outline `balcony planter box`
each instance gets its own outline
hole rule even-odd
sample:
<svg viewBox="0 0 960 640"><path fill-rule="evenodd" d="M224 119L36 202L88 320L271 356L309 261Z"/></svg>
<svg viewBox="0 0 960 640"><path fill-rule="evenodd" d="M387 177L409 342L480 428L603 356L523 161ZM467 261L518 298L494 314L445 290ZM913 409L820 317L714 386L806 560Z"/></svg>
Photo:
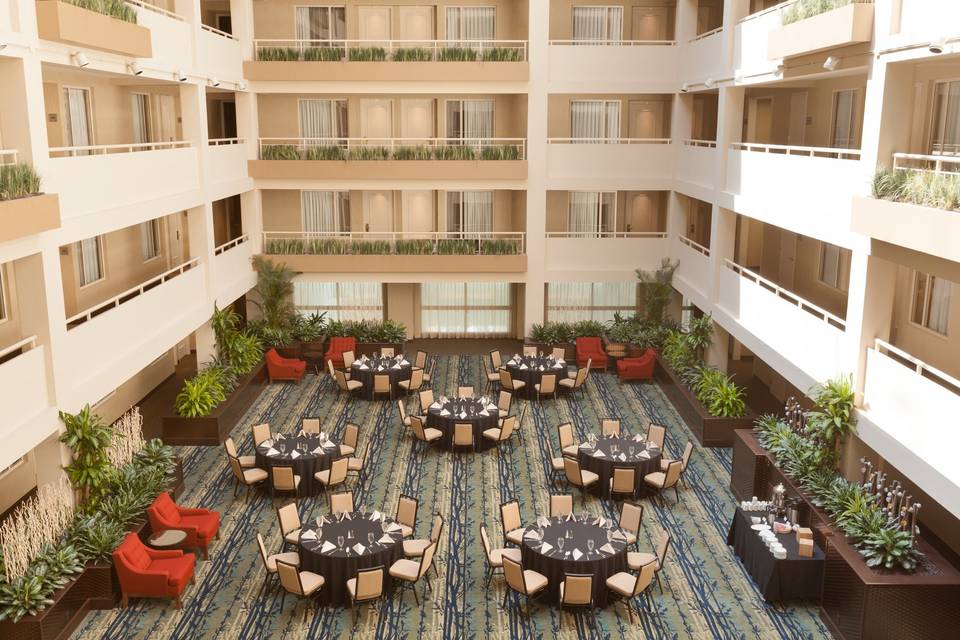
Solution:
<svg viewBox="0 0 960 640"><path fill-rule="evenodd" d="M58 194L37 194L6 200L0 200L0 243L30 236L47 230L59 228L61 223Z"/></svg>
<svg viewBox="0 0 960 640"><path fill-rule="evenodd" d="M136 58L152 58L151 32L148 28L70 4L53 0L39 0L36 4L38 34L40 38L108 52Z"/></svg>
<svg viewBox="0 0 960 640"><path fill-rule="evenodd" d="M304 273L340 273L345 269L357 273L425 273L521 273L527 270L527 258L526 254L512 255L344 255L262 254L263 258L268 259L278 264L285 264L293 271Z"/></svg>
<svg viewBox="0 0 960 640"><path fill-rule="evenodd" d="M413 180L417 181L456 180L527 180L527 160L303 160L258 160L248 160L250 178L268 179L367 180Z"/></svg>
<svg viewBox="0 0 960 640"><path fill-rule="evenodd" d="M208 416L193 418L188 418L175 415L170 415L162 417L162 439L165 444L172 445L205 446L218 446L223 442L268 383L265 363L261 362L253 371L240 379L238 386L229 397Z"/></svg>
<svg viewBox="0 0 960 640"><path fill-rule="evenodd" d="M960 212L874 198L854 196L851 220L852 230L899 247L905 247L954 262L960 262L960 244L956 240L960 235Z"/></svg>
<svg viewBox="0 0 960 640"><path fill-rule="evenodd" d="M858 43L870 42L872 38L874 11L874 4L854 3L770 31L768 38L768 59L771 60L815 53Z"/></svg>
<svg viewBox="0 0 960 640"><path fill-rule="evenodd" d="M453 61L255 61L244 61L244 77L251 80L286 81L298 82L309 81L361 81L384 82L399 81L458 82L527 82L529 78L529 64L524 61L513 62Z"/></svg>
<svg viewBox="0 0 960 640"><path fill-rule="evenodd" d="M676 373L658 354L654 374L654 378L703 447L729 447L733 445L735 429L751 429L757 417L748 407L745 416L738 418L723 418L711 416L692 391L685 386Z"/></svg>

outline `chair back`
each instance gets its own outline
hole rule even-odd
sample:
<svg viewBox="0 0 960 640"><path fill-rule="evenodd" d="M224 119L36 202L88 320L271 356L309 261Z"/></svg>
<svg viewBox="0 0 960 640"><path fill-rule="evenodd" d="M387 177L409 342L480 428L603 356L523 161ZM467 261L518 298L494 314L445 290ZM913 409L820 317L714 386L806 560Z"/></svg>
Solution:
<svg viewBox="0 0 960 640"><path fill-rule="evenodd" d="M418 574L418 578L422 577L431 567L438 544L438 542L433 542L425 548L420 560L420 565Z"/></svg>
<svg viewBox="0 0 960 640"><path fill-rule="evenodd" d="M659 563L658 571L663 567L669 548L671 540L669 533L663 530L657 544L657 556Z"/></svg>
<svg viewBox="0 0 960 640"><path fill-rule="evenodd" d="M364 445L363 452L359 458L361 466L361 468L365 466L367 462L371 445L371 440L368 439Z"/></svg>
<svg viewBox="0 0 960 640"><path fill-rule="evenodd" d="M474 442L473 433L473 425L470 423L455 423L454 428L454 433L453 444L456 446L473 446Z"/></svg>
<svg viewBox="0 0 960 640"><path fill-rule="evenodd" d="M430 540L435 543L439 541L442 531L444 524L444 518L440 513L436 513L434 518L432 530L431 531Z"/></svg>
<svg viewBox="0 0 960 640"><path fill-rule="evenodd" d="M347 350L342 353L345 368L349 369L352 365L356 359L353 350Z"/></svg>
<svg viewBox="0 0 960 640"><path fill-rule="evenodd" d="M508 370L504 368L499 369L500 384L502 389L507 389L512 391L514 388L512 376Z"/></svg>
<svg viewBox="0 0 960 640"><path fill-rule="evenodd" d="M660 425L651 422L648 427L646 438L646 442L655 444L662 452L664 444L666 428Z"/></svg>
<svg viewBox="0 0 960 640"><path fill-rule="evenodd" d="M348 422L345 426L344 434L342 442L347 445L356 449L358 440L359 430L359 426L354 423Z"/></svg>
<svg viewBox="0 0 960 640"><path fill-rule="evenodd" d="M400 417L402 423L406 423L407 415L405 411L404 401L398 399L397 402Z"/></svg>
<svg viewBox="0 0 960 640"><path fill-rule="evenodd" d="M525 344L523 347L523 356L531 356L535 357L537 354L537 346L533 345L529 345Z"/></svg>
<svg viewBox="0 0 960 640"><path fill-rule="evenodd" d="M381 597L383 593L383 584L385 571L383 565L376 567L358 570L356 578L356 592L354 598L356 602L374 599Z"/></svg>
<svg viewBox="0 0 960 640"><path fill-rule="evenodd" d="M390 375L379 374L374 376L374 393L390 393L391 391Z"/></svg>
<svg viewBox="0 0 960 640"><path fill-rule="evenodd" d="M566 516L573 513L573 496L569 494L550 494L549 511L550 517Z"/></svg>
<svg viewBox="0 0 960 640"><path fill-rule="evenodd" d="M336 373L332 359L328 359L327 362L327 366L329 374L332 379L336 380Z"/></svg>
<svg viewBox="0 0 960 640"><path fill-rule="evenodd" d="M229 463L232 471L235 477L240 484L246 485L247 482L244 476L243 471L238 458L235 456L228 456Z"/></svg>
<svg viewBox="0 0 960 640"><path fill-rule="evenodd" d="M512 394L508 391L502 389L499 393L498 402L498 409L509 413L512 402Z"/></svg>
<svg viewBox="0 0 960 640"><path fill-rule="evenodd" d="M636 476L636 467L615 467L613 472L611 492L624 494L628 493L632 494L635 490Z"/></svg>
<svg viewBox="0 0 960 640"><path fill-rule="evenodd" d="M578 388L583 385L586 380L590 370L589 365L590 361L588 359L588 366L577 370L574 384L574 388Z"/></svg>
<svg viewBox="0 0 960 640"><path fill-rule="evenodd" d="M502 361L501 354L499 350L491 350L490 355L491 363L494 370L499 370L502 366Z"/></svg>
<svg viewBox="0 0 960 640"><path fill-rule="evenodd" d="M260 445L263 442L271 438L269 423L262 423L252 426L252 436L255 447Z"/></svg>
<svg viewBox="0 0 960 640"><path fill-rule="evenodd" d="M391 358L395 356L395 351L394 347L382 347L380 351L380 356L384 358L390 357Z"/></svg>
<svg viewBox="0 0 960 640"><path fill-rule="evenodd" d="M411 377L408 386L408 390L416 390L421 388L423 384L423 380L424 372L422 368L414 368L411 372Z"/></svg>
<svg viewBox="0 0 960 640"><path fill-rule="evenodd" d="M516 499L500 504L501 520L504 534L510 531L520 528L522 525L522 521L519 507L519 503Z"/></svg>
<svg viewBox="0 0 960 640"><path fill-rule="evenodd" d="M507 556L502 556L503 569L506 581L510 588L522 594L527 594L524 575L521 564L513 560Z"/></svg>
<svg viewBox="0 0 960 640"><path fill-rule="evenodd" d="M576 486L583 486L581 468L576 458L568 455L564 455L564 466L565 476L568 481Z"/></svg>
<svg viewBox="0 0 960 640"><path fill-rule="evenodd" d="M621 423L619 419L603 419L601 423L601 433L605 436L616 436L620 435Z"/></svg>
<svg viewBox="0 0 960 640"><path fill-rule="evenodd" d="M224 446L228 456L231 457L237 457L238 455L234 440L228 436L224 442Z"/></svg>
<svg viewBox="0 0 960 640"><path fill-rule="evenodd" d="M567 422L557 426L559 440L561 449L565 448L575 443L573 432L573 427L571 423Z"/></svg>
<svg viewBox="0 0 960 640"><path fill-rule="evenodd" d="M557 376L554 374L544 374L541 378L539 394L550 394L555 393Z"/></svg>
<svg viewBox="0 0 960 640"><path fill-rule="evenodd" d="M418 508L418 499L405 495L401 495L398 500L398 504L396 514L396 522L415 529L416 516Z"/></svg>
<svg viewBox="0 0 960 640"><path fill-rule="evenodd" d="M332 514L345 513L349 513L354 511L354 505L353 492L351 491L330 494L330 508Z"/></svg>
<svg viewBox="0 0 960 640"><path fill-rule="evenodd" d="M346 479L348 468L348 457L340 457L332 462L330 469L329 480L329 486L344 482Z"/></svg>
<svg viewBox="0 0 960 640"><path fill-rule="evenodd" d="M643 513L644 510L642 505L634 502L624 501L621 508L621 512L618 526L638 536L641 525Z"/></svg>
<svg viewBox="0 0 960 640"><path fill-rule="evenodd" d="M261 559L263 563L265 570L269 573L271 573L268 566L267 559L268 557L264 543L262 535L258 532L256 535L256 540Z"/></svg>
<svg viewBox="0 0 960 640"><path fill-rule="evenodd" d="M507 416L504 420L500 430L499 440L504 441L509 439L516 428L517 420L517 416Z"/></svg>
<svg viewBox="0 0 960 640"><path fill-rule="evenodd" d="M302 429L305 433L320 434L320 420L317 418L304 418L302 421Z"/></svg>
<svg viewBox="0 0 960 640"><path fill-rule="evenodd" d="M292 467L286 466L273 466L271 470L272 476L272 483L275 490L296 490L295 475Z"/></svg>
<svg viewBox="0 0 960 640"><path fill-rule="evenodd" d="M287 592L299 595L303 595L304 592L300 578L298 567L291 563L280 560L276 560L277 572L281 585Z"/></svg>
<svg viewBox="0 0 960 640"><path fill-rule="evenodd" d="M458 386L457 393L457 398L471 398L474 394L474 390L473 386Z"/></svg>
<svg viewBox="0 0 960 640"><path fill-rule="evenodd" d="M420 404L420 413L423 414L427 413L428 409L434 402L434 397L432 389L427 389L419 392L418 396Z"/></svg>
<svg viewBox="0 0 960 640"><path fill-rule="evenodd" d="M587 374L586 372L585 379L589 376L592 370L592 357L588 359L585 367Z"/></svg>
<svg viewBox="0 0 960 640"><path fill-rule="evenodd" d="M682 463L682 471L685 471L687 467L694 448L692 441L688 440L685 446L683 454L681 459Z"/></svg>
<svg viewBox="0 0 960 640"><path fill-rule="evenodd" d="M301 527L302 525L297 508L296 502L290 502L277 509L278 520L281 533L283 536Z"/></svg>
<svg viewBox="0 0 960 640"><path fill-rule="evenodd" d="M424 369L426 365L428 355L426 351L418 350L416 353L415 359L414 366L420 369Z"/></svg>
<svg viewBox="0 0 960 640"><path fill-rule="evenodd" d="M551 356L552 355L554 359L559 360L565 360L566 354L566 349L563 347L553 347Z"/></svg>
<svg viewBox="0 0 960 640"><path fill-rule="evenodd" d="M487 561L489 562L491 557L491 547L488 534L486 530L485 524L481 523L480 526L480 534L481 540L484 550Z"/></svg>
<svg viewBox="0 0 960 640"><path fill-rule="evenodd" d="M564 587L562 605L583 606L587 606L592 605L593 599L593 574L565 574L563 584Z"/></svg>
<svg viewBox="0 0 960 640"><path fill-rule="evenodd" d="M423 423L420 417L416 415L412 415L410 418L410 426L416 438L422 441L426 440Z"/></svg>
<svg viewBox="0 0 960 640"><path fill-rule="evenodd" d="M635 584L632 593L633 597L641 593L650 586L651 583L656 571L655 563L651 562L642 566L640 571L637 575Z"/></svg>
<svg viewBox="0 0 960 640"><path fill-rule="evenodd" d="M339 388L344 391L349 391L349 386L347 385L347 381L346 376L343 371L336 370L334 373L335 380Z"/></svg>
<svg viewBox="0 0 960 640"><path fill-rule="evenodd" d="M580 350L591 353L603 353L602 341L600 337L596 336L582 336L575 339L576 347L579 352Z"/></svg>
<svg viewBox="0 0 960 640"><path fill-rule="evenodd" d="M666 471L662 488L668 488L674 486L679 479L683 468L683 464L681 460L676 460L669 463Z"/></svg>

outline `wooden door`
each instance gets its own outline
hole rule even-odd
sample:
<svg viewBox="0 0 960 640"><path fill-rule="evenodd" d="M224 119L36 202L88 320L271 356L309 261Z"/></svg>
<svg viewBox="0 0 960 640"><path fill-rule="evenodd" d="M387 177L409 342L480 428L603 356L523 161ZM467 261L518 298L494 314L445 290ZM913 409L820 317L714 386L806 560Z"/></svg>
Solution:
<svg viewBox="0 0 960 640"><path fill-rule="evenodd" d="M389 99L364 99L360 101L361 111L361 137L371 139L388 140L393 138L393 101Z"/></svg>
<svg viewBox="0 0 960 640"><path fill-rule="evenodd" d="M667 7L647 7L639 6L633 8L632 17L632 39L639 41L658 41L667 40Z"/></svg>
<svg viewBox="0 0 960 640"><path fill-rule="evenodd" d="M378 191L369 190L363 192L363 216L364 230L371 233L382 233L387 234L393 231L393 192L388 190Z"/></svg>
<svg viewBox="0 0 960 640"><path fill-rule="evenodd" d="M628 109L629 116L628 131L628 138L663 138L663 102L657 101L630 101Z"/></svg>
<svg viewBox="0 0 960 640"><path fill-rule="evenodd" d="M401 129L400 136L405 139L421 140L425 141L434 137L434 99L401 99L400 125Z"/></svg>
<svg viewBox="0 0 960 640"><path fill-rule="evenodd" d="M359 40L369 41L360 46L387 46L392 37L391 13L391 7L379 6L358 6Z"/></svg>
<svg viewBox="0 0 960 640"><path fill-rule="evenodd" d="M398 8L399 32L399 39L406 41L418 41L405 44L402 46L424 46L434 40L434 19L433 6L402 6Z"/></svg>
<svg viewBox="0 0 960 640"><path fill-rule="evenodd" d="M434 192L430 190L403 190L402 198L403 231L418 234L410 237L421 237L426 238L430 237L430 232L434 231Z"/></svg>

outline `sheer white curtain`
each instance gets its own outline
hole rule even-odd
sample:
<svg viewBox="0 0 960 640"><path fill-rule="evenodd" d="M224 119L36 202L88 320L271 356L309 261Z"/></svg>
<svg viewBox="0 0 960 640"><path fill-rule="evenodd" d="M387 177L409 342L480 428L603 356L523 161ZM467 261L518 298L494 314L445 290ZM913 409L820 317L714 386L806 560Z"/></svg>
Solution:
<svg viewBox="0 0 960 640"><path fill-rule="evenodd" d="M583 101L571 101L571 139L592 139L596 141L615 140L619 138L620 120L620 102L595 100Z"/></svg>
<svg viewBox="0 0 960 640"><path fill-rule="evenodd" d="M493 232L493 191L469 191L463 193L463 217L462 230L466 232Z"/></svg>
<svg viewBox="0 0 960 640"><path fill-rule="evenodd" d="M548 283L547 294L547 320L552 321L574 322L585 320L607 321L612 320L617 310L626 316L636 311L636 283L630 282L569 282L555 283Z"/></svg>
<svg viewBox="0 0 960 640"><path fill-rule="evenodd" d="M573 40L598 43L610 41L618 41L622 39L623 7L616 7L574 6L573 11Z"/></svg>
<svg viewBox="0 0 960 640"><path fill-rule="evenodd" d="M324 40L343 39L345 35L345 8L334 6L301 6L296 8L296 31L298 40Z"/></svg>
<svg viewBox="0 0 960 640"><path fill-rule="evenodd" d="M142 244L142 253L144 262L159 255L158 220L152 220L140 224L140 232Z"/></svg>
<svg viewBox="0 0 960 640"><path fill-rule="evenodd" d="M382 284L373 282L362 282L348 283L297 281L294 285L294 303L300 313L326 312L328 317L333 320L383 320Z"/></svg>
<svg viewBox="0 0 960 640"><path fill-rule="evenodd" d="M448 7L446 13L446 39L453 41L469 41L478 40L489 41L495 39L495 7L484 7Z"/></svg>
<svg viewBox="0 0 960 640"><path fill-rule="evenodd" d="M318 191L306 190L301 192L303 230L307 232L326 233L333 233L346 230L345 193L337 191Z"/></svg>
<svg viewBox="0 0 960 640"><path fill-rule="evenodd" d="M931 153L953 155L960 153L960 81L937 82L935 91L933 116L932 121L933 133L931 137Z"/></svg>
<svg viewBox="0 0 960 640"><path fill-rule="evenodd" d="M318 138L329 139L343 137L346 131L345 120L346 115L345 102L338 100L316 99L300 99L299 104L299 113L300 135L304 138Z"/></svg>
<svg viewBox="0 0 960 640"><path fill-rule="evenodd" d="M90 284L99 280L103 277L100 250L100 236L83 239L77 243L78 249L78 256L80 272L80 286L84 286Z"/></svg>
<svg viewBox="0 0 960 640"><path fill-rule="evenodd" d="M510 285L504 282L485 282L453 283L444 282L440 283L425 283L421 285L421 333L425 336L442 336L446 337L467 336L475 337L504 335L510 333L511 304Z"/></svg>
<svg viewBox="0 0 960 640"><path fill-rule="evenodd" d="M149 98L147 94L131 93L132 105L132 112L134 143L146 143L150 141L149 134Z"/></svg>
<svg viewBox="0 0 960 640"><path fill-rule="evenodd" d="M604 322L612 320L616 312L631 313L636 310L637 302L636 296L637 286L635 282L602 282L593 284L593 307L591 319Z"/></svg>
<svg viewBox="0 0 960 640"><path fill-rule="evenodd" d="M68 146L79 147L88 146L92 144L89 126L90 125L88 91L84 89L74 88L64 88L64 95L67 114L67 130Z"/></svg>
<svg viewBox="0 0 960 640"><path fill-rule="evenodd" d="M931 292L927 326L931 329L940 333L946 335L948 330L949 316L952 288L952 283L939 277L931 276Z"/></svg>
<svg viewBox="0 0 960 640"><path fill-rule="evenodd" d="M575 191L568 194L568 233L574 235L588 235L597 232L597 215L599 203L599 192L583 192Z"/></svg>
<svg viewBox="0 0 960 640"><path fill-rule="evenodd" d="M493 122L494 100L464 100L463 105L463 137L467 139L476 139L485 140L493 137Z"/></svg>

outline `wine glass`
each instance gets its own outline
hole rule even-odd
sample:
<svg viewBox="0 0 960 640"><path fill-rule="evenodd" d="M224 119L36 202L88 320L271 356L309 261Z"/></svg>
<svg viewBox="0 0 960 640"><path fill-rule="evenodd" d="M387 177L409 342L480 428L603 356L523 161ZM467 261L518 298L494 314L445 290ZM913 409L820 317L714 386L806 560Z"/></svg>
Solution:
<svg viewBox="0 0 960 640"><path fill-rule="evenodd" d="M560 536L562 537L558 537L557 544L557 548L561 551L563 551L563 549L565 541L564 537Z"/></svg>
<svg viewBox="0 0 960 640"><path fill-rule="evenodd" d="M595 545L595 540L591 538L587 540L587 547L589 552L591 553L594 551Z"/></svg>
<svg viewBox="0 0 960 640"><path fill-rule="evenodd" d="M388 527L388 525L385 519L381 519L380 524L381 529L382 533L386 534Z"/></svg>
<svg viewBox="0 0 960 640"><path fill-rule="evenodd" d="M368 545L373 545L375 537L374 533L371 530L367 535Z"/></svg>
<svg viewBox="0 0 960 640"><path fill-rule="evenodd" d="M344 539L343 535L339 535L337 538L337 543L338 547L343 548L344 544Z"/></svg>
<svg viewBox="0 0 960 640"><path fill-rule="evenodd" d="M613 530L611 529L607 529L606 534L607 539L608 543L612 543L613 539Z"/></svg>
<svg viewBox="0 0 960 640"><path fill-rule="evenodd" d="M635 446L631 445L630 445L628 449L629 453L629 456L632 457L634 456L636 451Z"/></svg>

